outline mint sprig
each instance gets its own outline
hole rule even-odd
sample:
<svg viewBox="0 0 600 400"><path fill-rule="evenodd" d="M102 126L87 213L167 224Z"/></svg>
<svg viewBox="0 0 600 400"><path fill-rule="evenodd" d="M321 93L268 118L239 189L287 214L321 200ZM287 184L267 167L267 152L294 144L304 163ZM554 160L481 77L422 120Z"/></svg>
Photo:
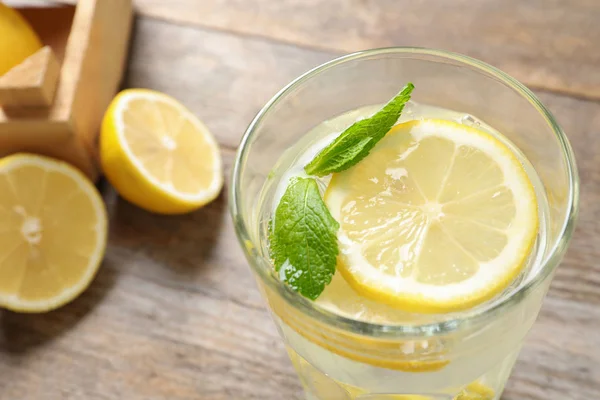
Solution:
<svg viewBox="0 0 600 400"><path fill-rule="evenodd" d="M410 99L414 87L413 83L408 83L403 89L378 112L369 118L357 121L343 132L330 144L317 154L313 160L304 167L307 174L321 177L348 169L368 155L370 151L386 134L394 125L400 116L405 105Z"/></svg>
<svg viewBox="0 0 600 400"><path fill-rule="evenodd" d="M276 271L279 272L281 280L287 283L290 287L309 299L315 300L330 282L336 269L336 261L339 251L337 238L338 222L332 217L321 196L315 178L292 178L277 207L269 226L270 251ZM339 135L333 142L322 150L304 169L307 174L321 177L348 169L367 156L376 143L384 137L397 121L414 88L413 83L408 83L397 95L372 117L356 122Z"/></svg>
<svg viewBox="0 0 600 400"><path fill-rule="evenodd" d="M311 178L293 178L281 199L271 223L269 235L271 255L276 269L280 274L281 279L293 289L310 299L315 300L330 282L335 271L338 252L338 246L336 233L339 228L339 224L331 215L321 197L316 181Z"/></svg>

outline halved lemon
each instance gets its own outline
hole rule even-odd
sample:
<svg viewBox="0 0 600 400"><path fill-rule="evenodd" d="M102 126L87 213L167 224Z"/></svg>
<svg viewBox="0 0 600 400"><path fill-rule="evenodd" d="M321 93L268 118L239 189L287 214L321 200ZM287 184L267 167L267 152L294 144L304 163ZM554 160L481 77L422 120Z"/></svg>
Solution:
<svg viewBox="0 0 600 400"><path fill-rule="evenodd" d="M23 312L40 312L54 309L72 300L88 287L98 269L105 251L107 232L107 219L105 207L99 194L91 182L78 170L63 162L36 155L21 154L6 157L0 160L0 216L3 222L0 228L0 307Z"/></svg>
<svg viewBox="0 0 600 400"><path fill-rule="evenodd" d="M417 120L395 126L365 159L349 170L334 175L326 191L325 200L333 216L340 222L338 270L358 293L374 300L411 312L427 313L450 312L470 308L491 298L503 290L522 272L535 241L538 225L537 201L534 189L522 163L506 145L492 135L471 127L444 120Z"/></svg>
<svg viewBox="0 0 600 400"><path fill-rule="evenodd" d="M170 96L154 91L143 89L130 89L121 92L112 102L104 117L100 141L101 159L104 172L110 182L122 196L131 202L149 211L167 214L174 214L188 212L203 206L217 197L223 185L222 163L218 145L206 126L201 122L184 106Z"/></svg>

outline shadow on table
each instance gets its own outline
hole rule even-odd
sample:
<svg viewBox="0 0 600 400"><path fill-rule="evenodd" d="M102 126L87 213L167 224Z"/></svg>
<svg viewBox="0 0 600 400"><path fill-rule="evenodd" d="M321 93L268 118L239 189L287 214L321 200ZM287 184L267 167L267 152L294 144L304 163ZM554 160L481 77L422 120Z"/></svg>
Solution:
<svg viewBox="0 0 600 400"><path fill-rule="evenodd" d="M126 250L128 254L122 256L124 263L128 263L128 259L135 256L150 259L157 264L176 275L185 277L201 275L217 257L216 248L227 215L225 189L214 201L198 210L191 213L180 215L160 215L147 212L131 204L116 194L110 187L106 192L105 199L109 208L111 231L110 230L111 246Z"/></svg>
<svg viewBox="0 0 600 400"><path fill-rule="evenodd" d="M88 289L72 302L56 310L47 313L37 314L22 314L4 310L0 311L0 352L15 353L24 353L57 337L72 328L92 311L102 300L115 284L118 273L106 259L101 266L95 278Z"/></svg>

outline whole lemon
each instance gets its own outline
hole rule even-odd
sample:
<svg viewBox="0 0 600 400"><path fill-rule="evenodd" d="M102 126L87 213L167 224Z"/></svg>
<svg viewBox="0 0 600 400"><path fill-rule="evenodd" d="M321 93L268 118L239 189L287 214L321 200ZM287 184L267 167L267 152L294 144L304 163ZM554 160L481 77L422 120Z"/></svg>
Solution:
<svg viewBox="0 0 600 400"><path fill-rule="evenodd" d="M41 48L42 44L39 38L33 29L19 12L7 6L0 2L0 76L4 74Z"/></svg>

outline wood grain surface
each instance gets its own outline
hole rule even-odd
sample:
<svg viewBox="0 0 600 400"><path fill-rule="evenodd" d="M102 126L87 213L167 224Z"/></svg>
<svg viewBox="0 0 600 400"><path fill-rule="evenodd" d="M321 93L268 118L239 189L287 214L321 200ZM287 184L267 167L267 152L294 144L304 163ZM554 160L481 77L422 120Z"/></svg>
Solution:
<svg viewBox="0 0 600 400"><path fill-rule="evenodd" d="M463 53L490 63L534 87L600 99L600 54L597 49L600 38L600 2L596 0L476 0L290 0L284 1L262 0L137 0L138 9L142 14L166 20L284 41L305 47L348 52L377 47L398 46L412 46L438 48Z"/></svg>
<svg viewBox="0 0 600 400"><path fill-rule="evenodd" d="M600 83L598 64L600 42L577 32L599 33L597 26L583 24L598 10L596 0L563 3L549 0L543 3L562 12L564 18L555 17L543 35L531 26L542 17L532 8L542 1L522 1L517 11L511 8L517 1L498 2L482 1L473 10L461 1L455 2L463 14L456 14L442 1L417 1L412 5L430 19L432 12L455 31L419 21L415 13L402 17L399 6L371 1L328 2L306 1L175 1L141 0L138 4L143 15L136 20L125 86L155 88L177 97L207 124L221 142L227 177L240 136L256 112L282 86L305 70L355 47L376 47L389 44L386 32L402 32L399 23L417 26L400 44L435 45L470 52L524 77L538 77L541 69L548 75L539 97L553 111L570 138L576 152L582 183L579 225L569 251L556 276L542 312L525 345L502 400L600 400L600 246L600 103L580 98L596 96ZM106 183L100 185L110 211L110 244L103 266L89 290L68 306L44 315L21 315L0 311L0 400L102 400L115 399L142 400L302 399L299 385L236 240L227 209L226 190L214 203L190 215L175 217L153 216L121 200ZM518 14L513 25L489 27L494 35L487 37L464 31L460 20L480 16L480 7L496 8L498 15ZM555 57L550 43L564 37L576 37L585 50L575 58ZM518 21L534 20L524 28L531 36L532 46L512 45ZM249 22L251 10L261 10L262 19ZM448 37L468 37L468 42L455 43ZM250 30L271 29L270 36Z"/></svg>

